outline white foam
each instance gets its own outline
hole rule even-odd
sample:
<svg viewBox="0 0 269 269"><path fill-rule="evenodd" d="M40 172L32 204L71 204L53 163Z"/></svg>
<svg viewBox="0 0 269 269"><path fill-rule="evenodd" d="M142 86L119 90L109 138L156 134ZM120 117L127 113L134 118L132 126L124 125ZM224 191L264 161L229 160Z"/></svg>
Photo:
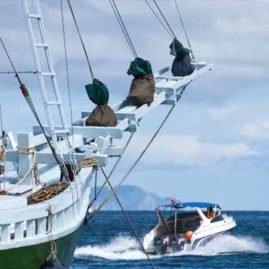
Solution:
<svg viewBox="0 0 269 269"><path fill-rule="evenodd" d="M187 252L181 252L165 255L168 256L197 255L207 256L220 255L232 255L236 253L252 252L253 253L269 253L269 248L263 240L250 237L244 237L228 235L222 235L213 239L204 246L200 247L195 250ZM105 245L99 245L87 246L81 247L76 249L75 253L75 257L84 258L86 259L92 256L110 260L141 260L146 258L145 254L140 250L139 245L135 239L130 237L124 236L118 236ZM150 258L159 258L163 256L161 256L155 255Z"/></svg>
<svg viewBox="0 0 269 269"><path fill-rule="evenodd" d="M146 258L144 253L139 249L139 246L136 240L130 237L119 236L114 239L107 244L105 245L97 245L81 247L76 249L75 253L75 257L79 257L86 258L90 256L93 256L111 260L139 260L144 259Z"/></svg>
<svg viewBox="0 0 269 269"><path fill-rule="evenodd" d="M204 246L198 248L187 254L196 255L204 255L209 256L214 255L227 254L225 255L231 254L247 252L256 253L269 253L269 248L262 239L252 238L254 237L240 236L234 236L226 234L216 237L209 242Z"/></svg>

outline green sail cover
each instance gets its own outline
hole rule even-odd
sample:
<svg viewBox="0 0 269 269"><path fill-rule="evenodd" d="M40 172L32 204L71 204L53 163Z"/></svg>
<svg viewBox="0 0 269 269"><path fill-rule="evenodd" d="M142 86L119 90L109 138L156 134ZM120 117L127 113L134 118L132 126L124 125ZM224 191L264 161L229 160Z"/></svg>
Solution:
<svg viewBox="0 0 269 269"><path fill-rule="evenodd" d="M135 60L131 62L130 66L127 72L128 75L132 75L135 77L141 77L152 74L152 68L150 62L141 58L136 58Z"/></svg>
<svg viewBox="0 0 269 269"><path fill-rule="evenodd" d="M89 99L97 105L107 105L109 100L109 92L105 84L104 84L100 81L98 79L94 79L92 84L88 84L85 86Z"/></svg>
<svg viewBox="0 0 269 269"><path fill-rule="evenodd" d="M185 56L185 55L189 54L189 50L186 48L184 48L180 41L178 41L175 37L172 42L169 47L170 47L170 54L174 55L178 61L182 60Z"/></svg>

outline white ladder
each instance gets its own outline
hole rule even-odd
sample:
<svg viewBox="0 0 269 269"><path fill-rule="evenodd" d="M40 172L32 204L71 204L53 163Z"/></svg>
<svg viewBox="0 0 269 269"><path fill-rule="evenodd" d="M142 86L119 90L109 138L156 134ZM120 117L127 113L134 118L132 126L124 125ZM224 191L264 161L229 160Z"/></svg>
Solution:
<svg viewBox="0 0 269 269"><path fill-rule="evenodd" d="M59 136L64 137L68 142L68 135L69 131L66 122L65 116L57 82L52 60L50 52L44 23L40 7L39 0L23 0L24 11L28 30L35 62L36 69L37 69L42 96L43 102L52 140L56 153L61 154L57 142L57 137ZM60 121L60 125L57 123L57 129L54 127L56 126L55 122L54 117ZM53 114L53 108L56 108L57 116ZM49 87L46 85L49 84Z"/></svg>

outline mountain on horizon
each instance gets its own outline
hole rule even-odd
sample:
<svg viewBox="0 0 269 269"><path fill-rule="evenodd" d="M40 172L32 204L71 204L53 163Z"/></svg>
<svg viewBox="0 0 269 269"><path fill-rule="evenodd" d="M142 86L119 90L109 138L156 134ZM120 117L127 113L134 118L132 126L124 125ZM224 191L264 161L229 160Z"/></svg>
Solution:
<svg viewBox="0 0 269 269"><path fill-rule="evenodd" d="M154 210L159 205L170 203L171 198L162 198L156 194L147 192L141 188L136 186L128 185L120 186L116 192L121 202L126 210L134 210L132 211L141 210ZM112 193L108 187L105 187L102 192L93 206L94 209L108 197ZM101 209L109 211L114 210L121 210L115 198L114 197ZM94 197L95 191L93 188L91 195L91 199L95 198ZM99 189L97 186L97 193Z"/></svg>

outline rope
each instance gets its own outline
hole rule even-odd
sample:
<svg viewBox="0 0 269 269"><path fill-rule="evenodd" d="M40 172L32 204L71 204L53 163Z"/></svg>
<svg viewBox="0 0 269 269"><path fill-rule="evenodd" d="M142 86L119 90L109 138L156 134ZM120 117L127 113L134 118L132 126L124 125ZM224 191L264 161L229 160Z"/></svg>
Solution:
<svg viewBox="0 0 269 269"><path fill-rule="evenodd" d="M35 148L33 147L30 147L26 148L19 148L17 149L18 153L19 154L26 155L33 154L35 152Z"/></svg>
<svg viewBox="0 0 269 269"><path fill-rule="evenodd" d="M1 181L0 184L0 192L3 190L1 190L2 188L2 182L3 182L4 191L3 191L5 194L5 181L6 165L6 148L4 144L2 144L0 148L0 175L3 175L3 181Z"/></svg>
<svg viewBox="0 0 269 269"><path fill-rule="evenodd" d="M148 260L151 265L152 268L155 269L155 267L151 259L146 251L140 238L130 218L124 208L120 200L119 199L118 195L117 195L115 190L111 184L102 167L100 167L100 168L105 179L108 184L122 211L127 221L135 235L135 237L136 237Z"/></svg>
<svg viewBox="0 0 269 269"><path fill-rule="evenodd" d="M61 183L51 186L45 186L39 190L35 192L31 195L31 199L32 203L37 203L45 201L53 198L65 190L68 186L68 184L64 182L61 182Z"/></svg>
<svg viewBox="0 0 269 269"><path fill-rule="evenodd" d="M173 30L172 29L172 28L165 17L158 4L156 1L157 0L153 0L153 1L159 12L165 22L173 37L176 38L176 36Z"/></svg>
<svg viewBox="0 0 269 269"><path fill-rule="evenodd" d="M120 156L117 160L110 172L107 178L110 179L115 170L123 156L128 146L131 141L132 138L135 133L134 131L129 137L127 142L123 150L121 155ZM106 185L107 181L104 181L103 185L100 188L95 196L95 199L94 199L89 203L88 208L89 209L98 198L100 194L101 194L103 190Z"/></svg>
<svg viewBox="0 0 269 269"><path fill-rule="evenodd" d="M118 185L114 188L114 192L111 193L99 206L93 213L92 218L96 215L109 200L113 197L115 192L123 183L132 171L143 156L156 137L160 131L170 115L175 107L175 105L173 105L162 122L159 127L154 134L146 146L141 153L137 159L125 175L121 180Z"/></svg>
<svg viewBox="0 0 269 269"><path fill-rule="evenodd" d="M119 9L118 9L116 4L114 0L109 0L110 4L112 8L116 18L120 26L124 36L131 51L135 59L136 57L137 59L137 54L131 39L126 27L120 14Z"/></svg>
<svg viewBox="0 0 269 269"><path fill-rule="evenodd" d="M30 147L31 148L22 148L18 149L18 154L24 154L26 155L31 154L33 155L32 162L32 166L30 168L18 182L11 187L6 190L8 192L14 189L15 188L27 179L27 178L32 172L33 171L37 169L36 158L36 152L34 148ZM35 172L34 175L35 177Z"/></svg>
<svg viewBox="0 0 269 269"><path fill-rule="evenodd" d="M50 254L47 258L46 260L49 261L49 260L56 261L57 259L57 246L55 240L53 240L52 229L52 211L51 206L49 203L49 208L47 209L48 213L49 230L48 232L50 235L50 245L51 249L50 250Z"/></svg>
<svg viewBox="0 0 269 269"><path fill-rule="evenodd" d="M18 75L16 75L19 80L20 83L21 83L20 87L27 103L31 110L41 129L42 133L43 133L48 144L51 150L53 156L60 168L60 169L64 176L67 181L69 180L69 178L68 173L64 164L64 159L60 160L57 155L55 149L52 144L47 135L43 126L35 109L34 105L30 96L28 90L24 84L23 85L18 77Z"/></svg>
<svg viewBox="0 0 269 269"><path fill-rule="evenodd" d="M5 133L3 125L2 109L2 105L0 101L0 125L1 131L0 136L1 134L0 138L2 139L2 143L5 135Z"/></svg>
<svg viewBox="0 0 269 269"><path fill-rule="evenodd" d="M187 33L183 20L179 7L179 5L177 1L178 0L175 0L175 3L176 7L179 17L180 22L182 26L186 39L191 53L192 58L195 62L195 59L194 54L192 49L190 40Z"/></svg>
<svg viewBox="0 0 269 269"><path fill-rule="evenodd" d="M68 5L72 16L74 21L77 32L79 36L80 40L84 53L86 57L87 62L89 69L92 80L94 80L94 76L92 68L90 62L86 49L84 42L82 38L82 36L80 32L76 18L74 14L72 6L70 0L67 0Z"/></svg>
<svg viewBox="0 0 269 269"><path fill-rule="evenodd" d="M37 71L17 71L17 74L36 74L39 72ZM13 71L0 71L0 74L15 74L15 72Z"/></svg>
<svg viewBox="0 0 269 269"><path fill-rule="evenodd" d="M6 155L6 149L4 145L1 145L0 152L0 161L3 162L4 162Z"/></svg>
<svg viewBox="0 0 269 269"><path fill-rule="evenodd" d="M97 170L99 169L98 162L96 159L92 158L88 158L86 159L85 159L79 162L78 164L78 168L80 169L90 167L92 167Z"/></svg>
<svg viewBox="0 0 269 269"><path fill-rule="evenodd" d="M68 96L70 112L70 121L72 141L72 145L74 145L74 137L73 120L72 100L71 96L70 81L69 71L68 58L67 52L66 35L64 19L63 0L61 0L61 20L62 24L63 40L64 45L65 63L66 74L67 88ZM69 149L70 164L74 163L73 164L75 165L71 165L71 168L74 175L76 174L76 159L74 155L74 152L73 147L72 147L68 138L66 138L67 145ZM70 153L71 150L71 155Z"/></svg>
<svg viewBox="0 0 269 269"><path fill-rule="evenodd" d="M11 65L17 79L20 85L20 88L23 95L28 105L31 110L41 129L42 133L43 133L48 144L51 150L53 156L60 168L60 169L67 181L69 180L68 173L64 164L64 160L63 159L61 155L60 156L62 159L60 161L56 153L55 149L49 139L41 122L37 113L34 105L30 96L29 92L27 88L22 82L17 72L8 52L1 38L0 37L0 41L5 52Z"/></svg>
<svg viewBox="0 0 269 269"><path fill-rule="evenodd" d="M172 39L173 37L173 36L167 27L161 20L158 15L154 10L150 4L149 4L148 0L145 0L145 2L150 9L153 14L160 23L164 29L168 34Z"/></svg>

